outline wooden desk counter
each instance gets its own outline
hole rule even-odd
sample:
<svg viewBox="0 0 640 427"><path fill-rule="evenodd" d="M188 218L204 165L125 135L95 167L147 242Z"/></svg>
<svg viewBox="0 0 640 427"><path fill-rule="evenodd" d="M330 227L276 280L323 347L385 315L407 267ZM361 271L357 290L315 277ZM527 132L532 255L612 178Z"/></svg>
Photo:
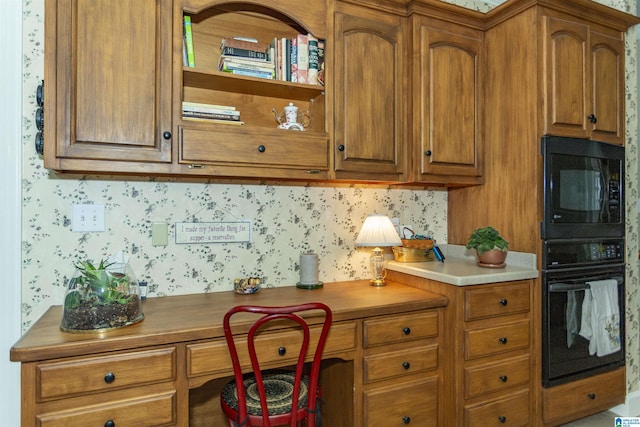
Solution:
<svg viewBox="0 0 640 427"><path fill-rule="evenodd" d="M327 368L327 375L342 376L347 371L354 384L342 388L354 393L352 418L343 425L368 425L362 414L366 399L358 396L367 390L366 366L379 366L365 359L377 351L368 351L363 335L375 336L377 329L394 328L393 320L416 323L412 327L415 331L406 346L420 344L440 355L437 339L441 329L441 309L447 305L447 297L393 282L384 287L370 287L367 280L357 281L329 283L319 290L304 290L293 287L266 288L253 295L239 295L229 292L150 298L142 303L145 319L138 324L102 333L64 333L59 328L62 312L62 306L51 307L11 349L10 360L22 362L22 425L45 427L88 425L87 421L104 423L112 420L117 425L156 426L199 425L190 406L190 388L197 387L221 375L192 379L190 349L223 342L222 318L229 308L240 304L263 305L290 305L314 301L323 302L332 308L335 329L350 327L354 338L344 359L350 359L350 366L337 371ZM401 340L392 339L392 349L396 354L403 349ZM437 369L420 362L422 371ZM240 334L248 328L248 323L238 325ZM135 413L158 414L138 418ZM113 383L106 378L117 370ZM382 378L407 375L396 372ZM114 410L114 400L118 400L120 410ZM339 378L326 380L337 385ZM432 331L422 334L422 328ZM315 323L312 315L308 320Z"/></svg>

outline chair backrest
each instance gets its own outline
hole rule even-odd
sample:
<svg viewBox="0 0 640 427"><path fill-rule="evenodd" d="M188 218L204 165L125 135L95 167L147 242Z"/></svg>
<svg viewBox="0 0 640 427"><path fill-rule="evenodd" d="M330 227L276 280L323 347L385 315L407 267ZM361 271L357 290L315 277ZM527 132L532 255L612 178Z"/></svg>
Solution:
<svg viewBox="0 0 640 427"><path fill-rule="evenodd" d="M262 411L263 425L269 427L268 411L261 367L254 340L258 331L268 323L286 320L296 323L303 332L303 338L295 367L295 383L292 396L292 414L289 426L295 426L298 420L297 413L299 392L306 358L309 352L310 328L306 321L299 315L300 313L320 310L324 311L324 321L311 364L309 375L308 400L307 407L308 419L307 426L315 426L315 414L317 410L317 396L319 371L324 347L332 321L332 313L330 308L322 303L307 303L293 306L272 307L243 305L234 307L226 313L223 323L225 335L234 369L234 374L238 399L238 420L243 421L247 419L247 407L241 362L238 357L238 353L231 328L231 317L237 313L252 313L261 315L250 328L247 335L247 343L251 364L251 368L256 379L256 384L260 398Z"/></svg>

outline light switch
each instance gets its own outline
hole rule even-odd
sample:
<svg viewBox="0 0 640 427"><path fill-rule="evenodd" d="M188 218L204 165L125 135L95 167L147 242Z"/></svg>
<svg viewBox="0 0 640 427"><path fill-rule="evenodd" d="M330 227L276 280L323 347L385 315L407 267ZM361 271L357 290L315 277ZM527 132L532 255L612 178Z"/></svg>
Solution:
<svg viewBox="0 0 640 427"><path fill-rule="evenodd" d="M168 242L168 224L163 222L164 223L152 223L152 246L167 246Z"/></svg>
<svg viewBox="0 0 640 427"><path fill-rule="evenodd" d="M72 205L72 232L103 232L105 227L105 205L89 204L85 204L81 205Z"/></svg>

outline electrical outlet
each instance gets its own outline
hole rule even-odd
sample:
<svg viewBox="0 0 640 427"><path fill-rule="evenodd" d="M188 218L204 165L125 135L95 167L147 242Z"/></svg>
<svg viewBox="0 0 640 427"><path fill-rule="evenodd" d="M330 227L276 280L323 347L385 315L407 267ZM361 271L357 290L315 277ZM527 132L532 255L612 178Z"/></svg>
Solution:
<svg viewBox="0 0 640 427"><path fill-rule="evenodd" d="M103 232L105 227L105 212L104 205L88 204L82 205L73 205L72 210L72 232Z"/></svg>
<svg viewBox="0 0 640 427"><path fill-rule="evenodd" d="M152 223L152 246L167 246L168 242L168 225L165 221L160 223Z"/></svg>

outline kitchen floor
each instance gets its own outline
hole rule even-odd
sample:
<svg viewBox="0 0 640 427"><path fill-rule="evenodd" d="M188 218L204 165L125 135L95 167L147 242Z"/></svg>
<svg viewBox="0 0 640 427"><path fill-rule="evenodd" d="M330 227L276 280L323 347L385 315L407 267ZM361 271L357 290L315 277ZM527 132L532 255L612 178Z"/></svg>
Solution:
<svg viewBox="0 0 640 427"><path fill-rule="evenodd" d="M598 413L588 417L565 424L559 427L614 427L616 414L612 412L607 411Z"/></svg>

